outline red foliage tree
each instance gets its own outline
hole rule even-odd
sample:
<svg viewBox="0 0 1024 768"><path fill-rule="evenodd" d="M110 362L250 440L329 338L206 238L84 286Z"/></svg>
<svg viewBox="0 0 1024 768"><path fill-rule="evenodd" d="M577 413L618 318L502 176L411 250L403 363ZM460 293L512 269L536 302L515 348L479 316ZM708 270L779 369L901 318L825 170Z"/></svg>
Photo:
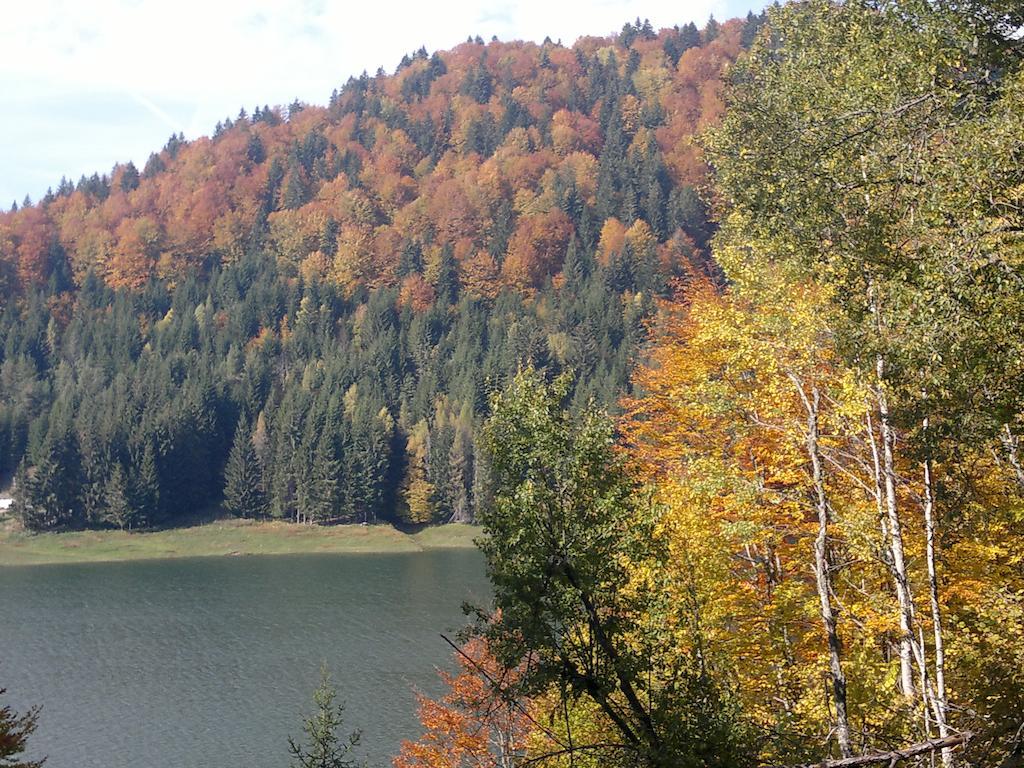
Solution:
<svg viewBox="0 0 1024 768"><path fill-rule="evenodd" d="M524 753L534 727L522 704L505 700L498 688L497 681L509 681L482 641L474 639L456 657L459 671L455 674L439 673L449 691L438 700L419 695L419 718L425 733L417 742L405 741L393 763L396 768L506 768Z"/></svg>

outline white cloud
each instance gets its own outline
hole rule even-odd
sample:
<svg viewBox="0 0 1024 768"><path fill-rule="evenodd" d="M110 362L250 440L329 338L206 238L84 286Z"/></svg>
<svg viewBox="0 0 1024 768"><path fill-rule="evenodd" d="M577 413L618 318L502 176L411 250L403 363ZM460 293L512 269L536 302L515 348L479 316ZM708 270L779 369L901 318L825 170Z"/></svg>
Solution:
<svg viewBox="0 0 1024 768"><path fill-rule="evenodd" d="M487 3L458 0L443 5L423 2L352 3L329 0L180 0L170 3L147 0L38 0L8 6L0 30L0 101L6 113L0 124L0 206L29 192L36 197L61 176L109 169L116 160L142 161L176 129L191 137L208 133L219 119L255 105L289 103L293 98L323 104L333 89L360 71L393 70L401 56L424 45L431 51L451 47L471 34L500 40L557 38L568 44L581 35L604 35L619 29L626 19L649 18L656 27L706 19L711 12L723 19L729 10L747 9L742 0L601 0L562 2L547 0L497 0Z"/></svg>

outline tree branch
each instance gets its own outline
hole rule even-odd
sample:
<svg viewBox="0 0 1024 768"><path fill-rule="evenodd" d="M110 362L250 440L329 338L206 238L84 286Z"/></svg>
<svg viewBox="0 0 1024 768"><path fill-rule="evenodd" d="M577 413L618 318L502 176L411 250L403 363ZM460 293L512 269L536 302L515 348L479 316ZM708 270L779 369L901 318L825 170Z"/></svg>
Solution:
<svg viewBox="0 0 1024 768"><path fill-rule="evenodd" d="M902 760L929 753L962 745L966 743L973 737L973 732L966 731L960 734L937 739L931 739L896 750L848 758L830 760L793 766L768 766L764 768L858 768L871 765L886 763L893 765Z"/></svg>

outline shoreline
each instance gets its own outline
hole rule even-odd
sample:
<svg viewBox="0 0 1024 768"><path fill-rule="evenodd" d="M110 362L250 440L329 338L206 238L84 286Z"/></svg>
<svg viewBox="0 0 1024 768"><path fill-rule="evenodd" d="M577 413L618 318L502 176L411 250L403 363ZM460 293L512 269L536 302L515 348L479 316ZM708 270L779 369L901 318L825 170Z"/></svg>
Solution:
<svg viewBox="0 0 1024 768"><path fill-rule="evenodd" d="M0 530L0 567L169 559L263 555L371 553L379 554L474 548L473 539L480 535L480 528L465 524L448 524L427 527L414 533L405 533L388 524L370 525L307 526L290 523L231 519L185 527L138 533L118 531L85 531L50 533L26 533Z"/></svg>

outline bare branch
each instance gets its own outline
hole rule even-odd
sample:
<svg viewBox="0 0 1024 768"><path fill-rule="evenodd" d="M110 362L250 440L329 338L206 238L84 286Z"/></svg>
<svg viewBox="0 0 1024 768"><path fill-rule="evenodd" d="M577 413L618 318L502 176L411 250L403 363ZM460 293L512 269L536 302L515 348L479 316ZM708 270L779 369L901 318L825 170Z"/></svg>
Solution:
<svg viewBox="0 0 1024 768"><path fill-rule="evenodd" d="M948 749L966 744L974 736L972 732L966 731L960 734L937 739L931 739L896 750L848 758L830 760L793 766L769 766L764 768L854 768L885 763L893 766L900 761L924 754L929 754L939 750Z"/></svg>

